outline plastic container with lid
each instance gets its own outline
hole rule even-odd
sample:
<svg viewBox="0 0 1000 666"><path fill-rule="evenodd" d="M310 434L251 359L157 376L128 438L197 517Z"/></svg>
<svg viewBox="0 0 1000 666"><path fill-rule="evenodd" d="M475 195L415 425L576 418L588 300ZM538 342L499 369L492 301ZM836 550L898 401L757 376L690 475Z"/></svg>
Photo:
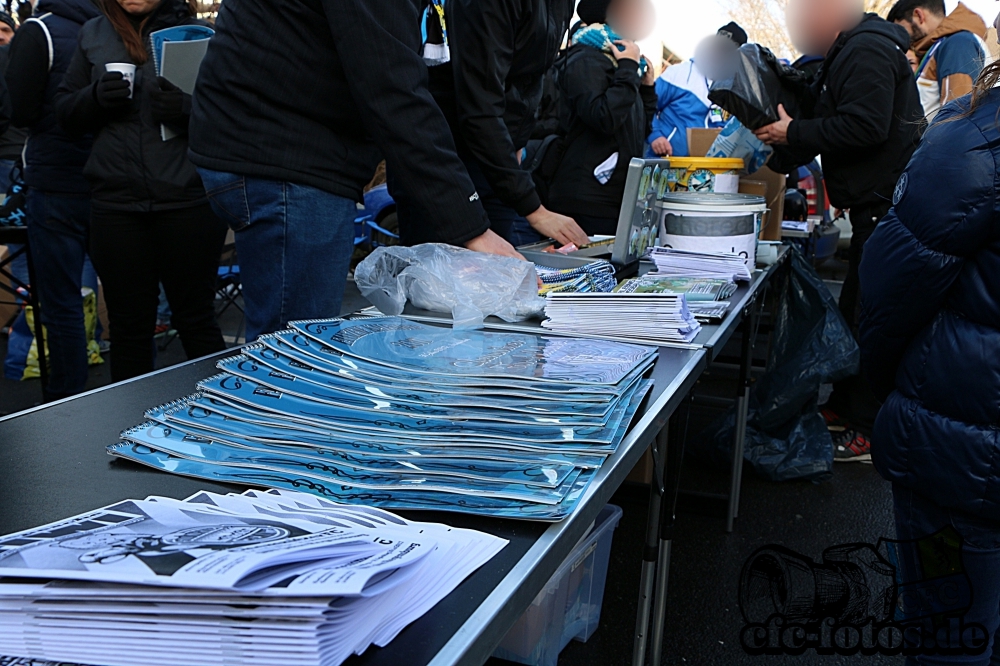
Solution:
<svg viewBox="0 0 1000 666"><path fill-rule="evenodd" d="M763 217L767 210L766 201L763 197L743 194L676 192L665 194L656 204L659 209L661 224L660 244L664 247L699 252L721 252L743 255L752 272L756 264L757 241Z"/></svg>
<svg viewBox="0 0 1000 666"><path fill-rule="evenodd" d="M670 190L676 192L688 191L710 193L737 193L739 189L739 177L745 166L743 160L738 158L670 157L667 171Z"/></svg>
<svg viewBox="0 0 1000 666"><path fill-rule="evenodd" d="M623 513L619 506L607 505L600 513L590 534L579 543L508 633L493 654L494 657L530 666L557 666L559 654L571 640L586 642L598 628L603 599L613 535Z"/></svg>

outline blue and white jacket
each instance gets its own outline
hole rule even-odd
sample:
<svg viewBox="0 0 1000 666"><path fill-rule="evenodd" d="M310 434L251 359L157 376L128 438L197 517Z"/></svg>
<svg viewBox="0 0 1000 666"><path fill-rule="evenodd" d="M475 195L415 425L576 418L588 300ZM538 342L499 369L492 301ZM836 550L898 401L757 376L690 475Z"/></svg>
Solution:
<svg viewBox="0 0 1000 666"><path fill-rule="evenodd" d="M655 86L658 99L657 113L653 121L653 128L648 140L650 144L660 137L668 138L672 146L674 155L679 157L688 156L687 128L722 128L725 124L721 111L713 112L713 105L708 98L710 82L698 69L692 59L686 62L669 67L656 82ZM646 156L655 157L649 150Z"/></svg>

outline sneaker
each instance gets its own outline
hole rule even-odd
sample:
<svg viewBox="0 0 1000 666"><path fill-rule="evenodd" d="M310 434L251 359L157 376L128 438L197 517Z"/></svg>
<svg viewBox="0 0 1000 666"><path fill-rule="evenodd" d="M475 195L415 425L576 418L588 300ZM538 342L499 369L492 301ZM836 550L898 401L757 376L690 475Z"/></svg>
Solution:
<svg viewBox="0 0 1000 666"><path fill-rule="evenodd" d="M830 409L821 409L821 414L826 422L828 429L831 433L842 433L848 429L848 422Z"/></svg>
<svg viewBox="0 0 1000 666"><path fill-rule="evenodd" d="M154 337L158 337L162 336L166 334L170 331L170 326L167 324L161 324L156 325L154 329Z"/></svg>
<svg viewBox="0 0 1000 666"><path fill-rule="evenodd" d="M850 429L845 429L842 433L834 436L834 458L835 462L863 462L871 460L871 443L868 438L856 430Z"/></svg>
<svg viewBox="0 0 1000 666"><path fill-rule="evenodd" d="M109 353L111 348L111 344L109 340L99 340L98 343L101 355Z"/></svg>

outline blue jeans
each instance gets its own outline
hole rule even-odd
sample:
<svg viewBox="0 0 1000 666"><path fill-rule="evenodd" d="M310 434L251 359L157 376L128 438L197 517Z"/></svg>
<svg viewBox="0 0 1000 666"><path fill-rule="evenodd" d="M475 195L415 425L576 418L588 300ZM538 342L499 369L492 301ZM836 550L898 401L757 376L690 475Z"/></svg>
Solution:
<svg viewBox="0 0 1000 666"><path fill-rule="evenodd" d="M48 385L45 389L46 399L53 400L83 392L88 375L88 355L81 290L88 236L90 213L90 196L66 196L30 190L27 197L28 231L41 307L41 319L46 328L49 353L49 372Z"/></svg>
<svg viewBox="0 0 1000 666"><path fill-rule="evenodd" d="M951 665L955 664L984 666L1000 664L1000 649L996 645L997 632L1000 627L1000 522L987 520L970 514L942 507L910 490L894 485L893 490L897 537L901 541L919 540L948 527L953 528L962 538L961 565L968 577L972 591L971 606L962 618L965 624L975 623L985 628L990 644L982 655L924 655L907 657L907 666ZM900 565L903 581L923 581L928 579L927 569L938 567L933 557L928 561L928 547L901 550ZM901 609L904 619L912 618L914 612L918 612L919 600L929 598L925 594L903 595L904 602Z"/></svg>
<svg viewBox="0 0 1000 666"><path fill-rule="evenodd" d="M358 214L356 202L308 186L199 169L213 210L234 229L247 321L247 340L282 329L290 320L339 317L353 248L354 221Z"/></svg>

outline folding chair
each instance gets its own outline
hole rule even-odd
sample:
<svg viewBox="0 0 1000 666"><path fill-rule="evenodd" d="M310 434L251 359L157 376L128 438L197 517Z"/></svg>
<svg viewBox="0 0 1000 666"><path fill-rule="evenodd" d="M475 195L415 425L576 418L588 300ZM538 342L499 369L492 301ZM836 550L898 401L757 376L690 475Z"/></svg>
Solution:
<svg viewBox="0 0 1000 666"><path fill-rule="evenodd" d="M20 249L12 252L4 259L0 260L0 279L0 289L18 298L23 298L32 309L34 324L34 332L38 351L39 368L43 397L48 381L48 373L44 329L42 322L40 302L37 289L31 286L37 284L30 249L27 227L0 226L0 245L21 245ZM15 259L22 255L26 257L30 284L25 284L14 275L9 268ZM12 303L21 304L17 299Z"/></svg>

